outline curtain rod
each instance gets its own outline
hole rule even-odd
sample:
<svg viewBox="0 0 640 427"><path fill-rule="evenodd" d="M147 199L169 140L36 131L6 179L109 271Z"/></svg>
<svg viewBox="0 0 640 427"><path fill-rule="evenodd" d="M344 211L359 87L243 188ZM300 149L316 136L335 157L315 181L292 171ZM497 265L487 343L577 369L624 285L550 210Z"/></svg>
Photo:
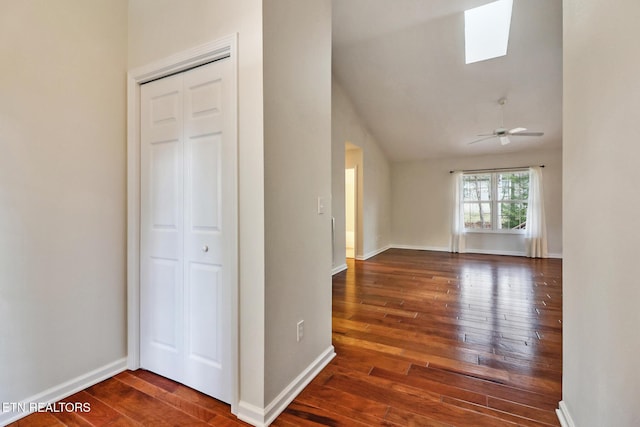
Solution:
<svg viewBox="0 0 640 427"><path fill-rule="evenodd" d="M458 171L454 170L450 170L449 173L451 174L457 172L469 173L472 172L488 172L503 171L507 170L511 171L516 170L523 170L529 168L533 166L520 166L522 167L494 168L484 169L462 170ZM539 165L539 167L543 168L546 166L544 165Z"/></svg>

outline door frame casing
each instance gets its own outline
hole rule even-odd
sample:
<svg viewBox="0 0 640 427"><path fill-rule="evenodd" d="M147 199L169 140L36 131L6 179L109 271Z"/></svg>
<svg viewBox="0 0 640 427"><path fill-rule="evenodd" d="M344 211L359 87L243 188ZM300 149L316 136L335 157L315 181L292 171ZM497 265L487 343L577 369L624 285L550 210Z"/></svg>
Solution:
<svg viewBox="0 0 640 427"><path fill-rule="evenodd" d="M238 70L237 33L188 49L141 67L130 70L127 74L127 368L133 370L140 368L140 229L141 222L140 209L141 196L140 175L141 170L140 135L140 86L145 83L193 68L207 63L226 58L231 61L232 75L231 81L232 93L229 118L232 122L231 127L233 134L229 136L235 142L237 154L238 132L237 102L238 96L237 82ZM236 197L235 219L235 263L231 266L232 276L231 302L229 301L231 321L230 364L232 382L231 405L233 414L237 412L239 375L238 367L239 353L238 337L239 333L238 314L238 253L237 249L238 235L238 210ZM238 172L236 155L235 179L233 193L238 195Z"/></svg>

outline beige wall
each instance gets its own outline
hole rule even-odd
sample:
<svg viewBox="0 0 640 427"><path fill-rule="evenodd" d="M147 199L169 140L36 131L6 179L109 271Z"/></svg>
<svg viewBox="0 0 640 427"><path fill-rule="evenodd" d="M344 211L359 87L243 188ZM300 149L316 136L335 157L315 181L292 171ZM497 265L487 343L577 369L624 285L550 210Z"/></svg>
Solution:
<svg viewBox="0 0 640 427"><path fill-rule="evenodd" d="M320 355L331 347L331 49L331 1L265 0L264 5L264 50L265 198L266 292L265 402L269 403ZM304 319L304 339L296 342L296 323ZM317 214L318 196L324 198L325 214Z"/></svg>
<svg viewBox="0 0 640 427"><path fill-rule="evenodd" d="M127 10L126 0L58 0L0 1L0 4L0 153L0 333L0 402L28 401L35 395L126 357L125 211L126 143L125 124L126 110L125 97Z"/></svg>
<svg viewBox="0 0 640 427"><path fill-rule="evenodd" d="M640 209L640 201L637 197L637 173L640 148L636 124L640 115L640 58L638 53L640 2L633 0L606 2L595 0L564 0L564 7L564 225L563 358L563 400L576 426L640 426L640 371L637 366L640 350L640 311L638 307L640 288L638 276L638 229L635 220Z"/></svg>
<svg viewBox="0 0 640 427"><path fill-rule="evenodd" d="M362 218L359 235L359 257L367 257L386 247L390 242L391 206L391 188L390 165L385 155L367 129L341 86L334 78L332 88L332 198L334 205L333 214L336 219L333 267L340 267L345 261L344 177L345 161L345 143L349 142L362 149L362 166L359 172L362 201Z"/></svg>
<svg viewBox="0 0 640 427"><path fill-rule="evenodd" d="M522 166L544 164L543 177L549 253L553 256L562 256L562 152L559 150L461 158L448 158L409 162L392 163L392 242L394 246L438 250L448 250L451 226L451 213L452 199L450 170ZM467 233L467 251L522 255L525 251L524 235L503 235L480 233Z"/></svg>
<svg viewBox="0 0 640 427"><path fill-rule="evenodd" d="M240 400L262 408L264 404L264 175L263 137L262 0L227 1L219 0L129 0L129 68L135 68L163 58L175 53L234 33L238 33L239 141L239 184L240 334Z"/></svg>

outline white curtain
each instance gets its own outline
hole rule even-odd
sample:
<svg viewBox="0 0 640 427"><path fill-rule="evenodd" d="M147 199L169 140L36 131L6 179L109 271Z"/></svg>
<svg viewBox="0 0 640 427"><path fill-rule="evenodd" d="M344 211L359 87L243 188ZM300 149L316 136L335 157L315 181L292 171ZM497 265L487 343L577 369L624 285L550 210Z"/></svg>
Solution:
<svg viewBox="0 0 640 427"><path fill-rule="evenodd" d="M526 240L526 256L534 258L545 258L548 256L547 247L547 238L545 217L543 188L542 177L542 167L530 167L530 175L529 192L526 225L525 242Z"/></svg>
<svg viewBox="0 0 640 427"><path fill-rule="evenodd" d="M465 240L464 217L462 198L463 172L454 172L452 175L452 193L453 197L452 204L452 223L450 245L450 252L457 252L461 253L465 252Z"/></svg>

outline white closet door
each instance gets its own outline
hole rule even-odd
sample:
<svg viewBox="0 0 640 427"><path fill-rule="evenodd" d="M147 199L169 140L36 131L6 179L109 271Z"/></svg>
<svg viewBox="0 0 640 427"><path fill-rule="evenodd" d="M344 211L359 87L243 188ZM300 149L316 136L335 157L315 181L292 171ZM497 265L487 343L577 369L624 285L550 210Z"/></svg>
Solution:
<svg viewBox="0 0 640 427"><path fill-rule="evenodd" d="M182 326L184 316L183 251L183 210L184 188L183 179L183 112L182 76L176 75L142 86L141 91L141 295L141 364L144 368L176 380L182 377L182 361L184 350Z"/></svg>
<svg viewBox="0 0 640 427"><path fill-rule="evenodd" d="M234 243L237 238L235 221L236 191L235 183L236 159L234 144L228 143L231 131L225 110L231 108L230 86L226 80L230 71L230 61L224 60L192 70L184 75L185 180L185 305L187 309L185 319L185 383L227 402L231 399L229 359L231 287L230 283L236 276L233 271L237 250Z"/></svg>
<svg viewBox="0 0 640 427"><path fill-rule="evenodd" d="M141 225L141 366L227 402L231 401L232 383L230 354L232 286L237 277L237 234L236 143L229 112L232 107L229 60L221 60L183 73L143 85L141 92Z"/></svg>

